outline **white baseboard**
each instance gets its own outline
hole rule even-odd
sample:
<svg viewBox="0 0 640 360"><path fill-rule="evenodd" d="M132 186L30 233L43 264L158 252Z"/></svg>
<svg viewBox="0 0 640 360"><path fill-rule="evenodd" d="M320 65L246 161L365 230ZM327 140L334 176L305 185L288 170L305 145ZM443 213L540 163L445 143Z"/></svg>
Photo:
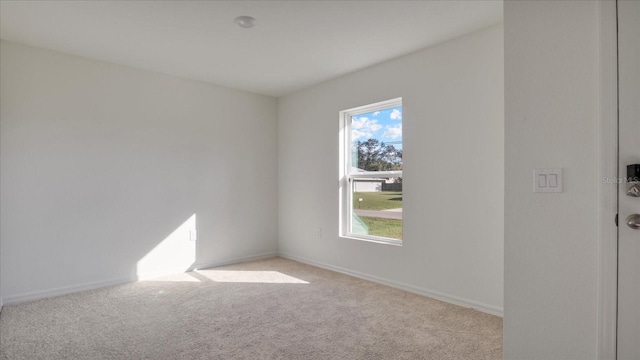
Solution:
<svg viewBox="0 0 640 360"><path fill-rule="evenodd" d="M435 291L398 282L336 266L281 252L269 252L260 254L223 260L219 261L194 265L189 269L204 269L263 259L278 256L314 266L341 273L414 293L446 302L503 317L503 309ZM77 292L113 286L145 279L183 271L171 272L166 271L152 275L137 276L93 282L19 294L0 299L0 312L3 305L8 305L50 297L58 296Z"/></svg>
<svg viewBox="0 0 640 360"><path fill-rule="evenodd" d="M183 267L178 268L164 269L161 271L139 274L129 281L134 281L151 279L168 275L182 273L200 269L203 269L217 267L249 261L253 261L278 256L276 251L251 256L234 258L216 262L193 264L186 269Z"/></svg>
<svg viewBox="0 0 640 360"><path fill-rule="evenodd" d="M126 278L119 278L102 281L92 282L42 290L27 292L14 295L10 295L5 298L5 305L11 305L27 301L37 300L39 299L58 296L83 291L123 284L137 280L134 278L124 277Z"/></svg>
<svg viewBox="0 0 640 360"><path fill-rule="evenodd" d="M198 270L235 264L244 262L253 261L279 256L278 252L274 251L273 252L269 252L251 256L247 257L243 257L231 259L223 261L210 263L204 263L193 266L193 270Z"/></svg>
<svg viewBox="0 0 640 360"><path fill-rule="evenodd" d="M337 272L362 279L399 289L438 300L468 308L474 309L486 313L498 316L503 317L503 309L493 306L462 298L455 296L415 286L398 282L383 278L324 263L293 255L287 253L279 252L279 256L285 258L307 264L313 266Z"/></svg>
<svg viewBox="0 0 640 360"><path fill-rule="evenodd" d="M102 281L92 282L67 286L12 295L5 297L4 304L8 305L45 298L69 294L77 292L90 290L123 284L165 275L184 272L184 270L168 271L161 272L139 276L135 275L130 277L125 277ZM195 269L201 269L228 265L243 262L257 260L277 256L277 252L269 252L260 254L223 260L209 263L205 263L192 266L187 271Z"/></svg>

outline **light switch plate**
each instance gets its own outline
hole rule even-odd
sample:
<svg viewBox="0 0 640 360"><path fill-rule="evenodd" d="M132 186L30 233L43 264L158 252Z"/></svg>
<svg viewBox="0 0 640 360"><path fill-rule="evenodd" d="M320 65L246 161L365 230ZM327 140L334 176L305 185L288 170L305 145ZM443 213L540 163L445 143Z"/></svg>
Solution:
<svg viewBox="0 0 640 360"><path fill-rule="evenodd" d="M563 191L562 168L541 168L539 169L534 169L533 174L534 193L557 193Z"/></svg>

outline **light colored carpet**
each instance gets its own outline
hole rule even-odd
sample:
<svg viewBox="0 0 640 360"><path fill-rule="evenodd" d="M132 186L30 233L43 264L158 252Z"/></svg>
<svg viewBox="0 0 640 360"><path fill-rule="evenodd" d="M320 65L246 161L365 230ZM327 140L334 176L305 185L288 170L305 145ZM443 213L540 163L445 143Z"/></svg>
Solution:
<svg viewBox="0 0 640 360"><path fill-rule="evenodd" d="M4 307L0 317L0 353L3 359L444 359L502 359L502 319L497 317L355 278L280 258L272 258L84 292Z"/></svg>

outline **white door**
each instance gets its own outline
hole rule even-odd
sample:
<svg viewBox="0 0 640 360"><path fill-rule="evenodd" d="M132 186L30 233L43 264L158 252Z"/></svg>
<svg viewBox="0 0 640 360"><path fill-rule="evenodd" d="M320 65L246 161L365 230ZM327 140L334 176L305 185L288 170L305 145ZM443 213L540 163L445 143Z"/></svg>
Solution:
<svg viewBox="0 0 640 360"><path fill-rule="evenodd" d="M619 72L619 165L621 178L627 178L627 166L631 164L640 164L640 1L620 0L618 4L618 50ZM619 185L619 218L618 297L618 360L634 359L640 360L640 229L632 229L633 224L640 221L634 214L640 214L640 197L632 197L627 194L632 183L624 182Z"/></svg>

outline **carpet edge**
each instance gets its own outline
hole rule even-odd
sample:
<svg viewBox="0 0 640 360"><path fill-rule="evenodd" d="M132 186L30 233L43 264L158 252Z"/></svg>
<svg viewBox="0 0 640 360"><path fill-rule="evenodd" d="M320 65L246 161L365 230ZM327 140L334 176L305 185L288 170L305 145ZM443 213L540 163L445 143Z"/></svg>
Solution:
<svg viewBox="0 0 640 360"><path fill-rule="evenodd" d="M103 288L137 281L165 275L169 275L173 273L180 273L197 269L202 269L227 265L278 256L277 251L269 252L242 257L234 258L213 262L197 264L184 271L172 271L163 272L153 275L138 276L137 275L106 280L78 284L36 291L27 292L15 295L7 296L0 300L0 305L13 305L29 301L65 295L78 292Z"/></svg>
<svg viewBox="0 0 640 360"><path fill-rule="evenodd" d="M493 306L447 294L412 285L402 283L344 268L337 266L282 252L278 252L278 256L283 258L300 262L309 265L340 273L391 287L420 295L448 303L472 309L489 314L502 317L504 312L503 308Z"/></svg>

